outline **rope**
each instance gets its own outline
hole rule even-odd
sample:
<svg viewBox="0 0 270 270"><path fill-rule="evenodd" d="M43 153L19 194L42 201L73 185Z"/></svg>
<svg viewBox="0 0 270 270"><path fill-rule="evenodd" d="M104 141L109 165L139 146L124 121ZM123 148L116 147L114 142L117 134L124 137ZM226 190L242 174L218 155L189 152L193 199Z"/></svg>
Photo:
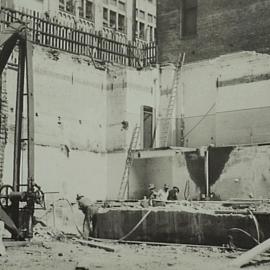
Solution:
<svg viewBox="0 0 270 270"><path fill-rule="evenodd" d="M184 136L185 139L196 127L197 129L197 125L198 127L202 121L207 117L210 112L214 107L216 104L216 102L213 103L213 104L209 109L202 117L198 122L198 123L193 126Z"/></svg>

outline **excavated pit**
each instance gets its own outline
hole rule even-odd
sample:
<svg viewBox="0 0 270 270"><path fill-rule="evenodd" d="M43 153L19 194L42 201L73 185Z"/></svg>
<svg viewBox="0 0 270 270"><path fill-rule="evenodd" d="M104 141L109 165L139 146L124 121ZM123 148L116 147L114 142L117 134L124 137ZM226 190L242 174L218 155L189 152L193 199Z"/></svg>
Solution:
<svg viewBox="0 0 270 270"><path fill-rule="evenodd" d="M225 245L234 245L240 248L249 248L255 245L255 241L258 235L258 231L256 228L256 219L259 225L259 237L261 241L270 237L269 225L270 221L270 214L269 209L261 211L254 211L255 219L250 215L246 209L238 212L233 209L224 208L219 205L209 203L208 205L196 203L188 205L177 205L162 207L140 208L139 206L131 207L125 207L109 208L101 210L97 215L97 224L93 235L98 238L109 239L119 239L130 232L133 228L151 208L151 212L139 227L125 240L157 242L204 245L222 246ZM251 235L251 237L242 232L244 231Z"/></svg>

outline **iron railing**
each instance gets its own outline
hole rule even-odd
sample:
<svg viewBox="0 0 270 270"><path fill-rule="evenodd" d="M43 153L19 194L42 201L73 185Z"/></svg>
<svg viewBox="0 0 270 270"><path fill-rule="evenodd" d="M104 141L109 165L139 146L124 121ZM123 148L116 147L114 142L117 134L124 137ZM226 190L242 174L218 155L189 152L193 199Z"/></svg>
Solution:
<svg viewBox="0 0 270 270"><path fill-rule="evenodd" d="M109 38L104 36L102 32L98 32L92 29L80 29L74 23L60 22L56 15L52 18L38 12L29 10L16 10L2 6L0 10L0 31L11 23L17 21L25 23L29 29L33 43L43 46L45 46L74 54L89 56L91 52L93 58L105 62L110 62L135 67L143 67L156 64L156 45L154 42L146 44L140 43L139 42L119 41L112 36Z"/></svg>

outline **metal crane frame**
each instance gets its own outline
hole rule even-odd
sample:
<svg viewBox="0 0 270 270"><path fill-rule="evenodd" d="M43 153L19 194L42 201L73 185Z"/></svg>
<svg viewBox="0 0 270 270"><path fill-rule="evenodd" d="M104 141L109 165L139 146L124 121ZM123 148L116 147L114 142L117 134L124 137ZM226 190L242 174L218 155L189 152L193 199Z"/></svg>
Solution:
<svg viewBox="0 0 270 270"><path fill-rule="evenodd" d="M0 188L0 219L4 221L6 227L11 233L13 239L24 239L33 237L33 221L35 205L37 203L44 206L44 194L35 182L34 176L34 112L33 77L33 65L32 61L33 53L33 45L30 39L26 24L18 23L12 23L0 33L0 74L1 76L10 56L16 46L18 49L18 64L17 83L16 102L15 123L14 144L13 167L13 185L2 185ZM27 141L27 184L22 184L21 167L22 167L21 160L22 142ZM27 109L27 138L22 138L23 134L23 121L24 103L26 103ZM25 87L25 77L26 79L26 90Z"/></svg>

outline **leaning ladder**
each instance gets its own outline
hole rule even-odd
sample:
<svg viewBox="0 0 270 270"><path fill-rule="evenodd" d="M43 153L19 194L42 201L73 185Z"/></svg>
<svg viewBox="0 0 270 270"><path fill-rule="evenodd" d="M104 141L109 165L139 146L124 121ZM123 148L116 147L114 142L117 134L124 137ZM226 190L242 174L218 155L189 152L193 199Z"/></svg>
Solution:
<svg viewBox="0 0 270 270"><path fill-rule="evenodd" d="M133 157L133 150L135 150L136 149L139 137L139 130L140 130L138 125L136 125L132 133L132 135L129 147L128 149L126 161L124 171L122 178L118 195L118 199L121 200L125 199L126 191L129 193L129 179L130 169L132 166L134 158Z"/></svg>
<svg viewBox="0 0 270 270"><path fill-rule="evenodd" d="M168 143L169 131L171 121L175 107L177 92L179 85L182 68L185 60L185 53L180 53L178 59L176 69L174 75L172 89L168 104L167 110L166 113L165 118L161 126L160 137L160 146L162 147L166 147Z"/></svg>

